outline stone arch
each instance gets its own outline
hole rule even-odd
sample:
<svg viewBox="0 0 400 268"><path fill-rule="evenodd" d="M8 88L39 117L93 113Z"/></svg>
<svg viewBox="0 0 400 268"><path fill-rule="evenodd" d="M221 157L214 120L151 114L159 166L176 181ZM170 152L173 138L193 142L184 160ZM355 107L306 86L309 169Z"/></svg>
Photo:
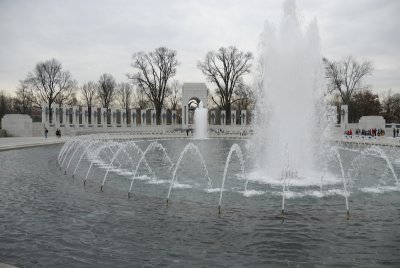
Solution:
<svg viewBox="0 0 400 268"><path fill-rule="evenodd" d="M203 104L203 107L207 109L208 90L205 83L184 83L182 90L182 129L187 129L191 127L191 117L194 109L195 103L199 104L200 100Z"/></svg>

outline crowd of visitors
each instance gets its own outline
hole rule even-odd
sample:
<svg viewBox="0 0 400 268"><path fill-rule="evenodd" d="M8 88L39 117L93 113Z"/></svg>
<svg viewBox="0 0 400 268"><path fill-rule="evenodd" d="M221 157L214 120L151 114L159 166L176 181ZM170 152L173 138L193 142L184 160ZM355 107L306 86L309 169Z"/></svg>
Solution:
<svg viewBox="0 0 400 268"><path fill-rule="evenodd" d="M355 130L355 133L353 133L352 129L346 130L344 133L346 137L352 138L353 134L354 135L357 137L363 137L361 138L368 137L385 136L385 130L380 128L378 129L374 128L366 130L364 129L359 129L359 128ZM398 134L398 128L397 130L397 136ZM395 129L394 130L395 132Z"/></svg>

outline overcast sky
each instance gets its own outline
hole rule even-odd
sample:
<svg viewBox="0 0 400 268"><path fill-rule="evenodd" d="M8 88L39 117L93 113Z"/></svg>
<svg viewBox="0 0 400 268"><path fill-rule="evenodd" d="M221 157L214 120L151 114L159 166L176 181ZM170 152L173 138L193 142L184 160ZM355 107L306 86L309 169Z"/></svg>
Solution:
<svg viewBox="0 0 400 268"><path fill-rule="evenodd" d="M202 59L209 50L215 50L222 46L236 45L241 50L255 52L265 21L279 24L282 12L282 1L272 0L148 0L144 1L128 0L109 1L57 0L0 0L0 89L11 93L34 67L37 62L55 58L62 62L64 69L69 70L80 85L90 80L97 81L101 74L107 72L115 76L118 82L127 81L126 73L132 72L131 61L132 53L140 51L148 52L162 45L177 51L180 64L176 78L182 82L205 82L205 79L196 66L197 61ZM305 25L317 16L322 42L322 53L330 59L338 59L351 54L361 60L366 59L373 60L375 67L374 74L366 81L376 93L391 89L400 93L400 0L337 0L333 1L311 0L297 0L297 7Z"/></svg>

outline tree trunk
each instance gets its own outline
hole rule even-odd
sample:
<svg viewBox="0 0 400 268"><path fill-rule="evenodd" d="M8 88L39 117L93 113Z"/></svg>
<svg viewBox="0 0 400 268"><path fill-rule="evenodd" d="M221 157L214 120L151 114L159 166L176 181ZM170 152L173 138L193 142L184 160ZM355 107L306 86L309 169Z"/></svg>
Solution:
<svg viewBox="0 0 400 268"><path fill-rule="evenodd" d="M49 100L49 108L48 106L49 112L49 122L51 125L52 121L52 112L51 105L52 107L52 102L53 101Z"/></svg>
<svg viewBox="0 0 400 268"><path fill-rule="evenodd" d="M162 105L161 103L157 103L156 108L155 106L156 110L156 121L157 125L160 125L161 123L161 115Z"/></svg>
<svg viewBox="0 0 400 268"><path fill-rule="evenodd" d="M226 123L227 125L229 121L230 124L232 124L231 121L231 104L228 100L226 103Z"/></svg>

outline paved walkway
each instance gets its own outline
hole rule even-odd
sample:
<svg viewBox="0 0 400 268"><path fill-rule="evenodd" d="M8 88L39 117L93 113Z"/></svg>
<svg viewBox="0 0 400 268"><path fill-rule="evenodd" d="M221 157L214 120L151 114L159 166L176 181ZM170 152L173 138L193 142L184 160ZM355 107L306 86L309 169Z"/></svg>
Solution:
<svg viewBox="0 0 400 268"><path fill-rule="evenodd" d="M65 136L59 139L55 137L50 137L46 139L43 137L14 137L0 138L0 151L19 149L54 144L61 144L70 138ZM330 140L335 142L363 144L373 145L390 146L400 147L400 138L387 137L365 138L355 137L351 138L342 136L343 137L336 137ZM175 139L180 138L184 139L188 138L191 139L192 135L186 136L186 133L156 134L139 134L135 135L123 133L119 134L115 133L110 135L111 136L116 139L124 140L133 139L147 139L151 140L156 139ZM209 138L224 139L246 139L251 136L241 136L237 134L225 134L219 135L215 134L211 134Z"/></svg>
<svg viewBox="0 0 400 268"><path fill-rule="evenodd" d="M385 146L400 147L400 137L396 137L396 138L386 136L384 137L370 137L372 138L366 137L356 137L354 134L352 138L344 136L339 137L335 137L330 140L343 143L361 144Z"/></svg>
<svg viewBox="0 0 400 268"><path fill-rule="evenodd" d="M43 137L3 137L5 138L0 138L0 151L10 150L17 149L32 147L47 145L64 143L68 138L63 137L59 139L55 137L50 137L46 139Z"/></svg>

